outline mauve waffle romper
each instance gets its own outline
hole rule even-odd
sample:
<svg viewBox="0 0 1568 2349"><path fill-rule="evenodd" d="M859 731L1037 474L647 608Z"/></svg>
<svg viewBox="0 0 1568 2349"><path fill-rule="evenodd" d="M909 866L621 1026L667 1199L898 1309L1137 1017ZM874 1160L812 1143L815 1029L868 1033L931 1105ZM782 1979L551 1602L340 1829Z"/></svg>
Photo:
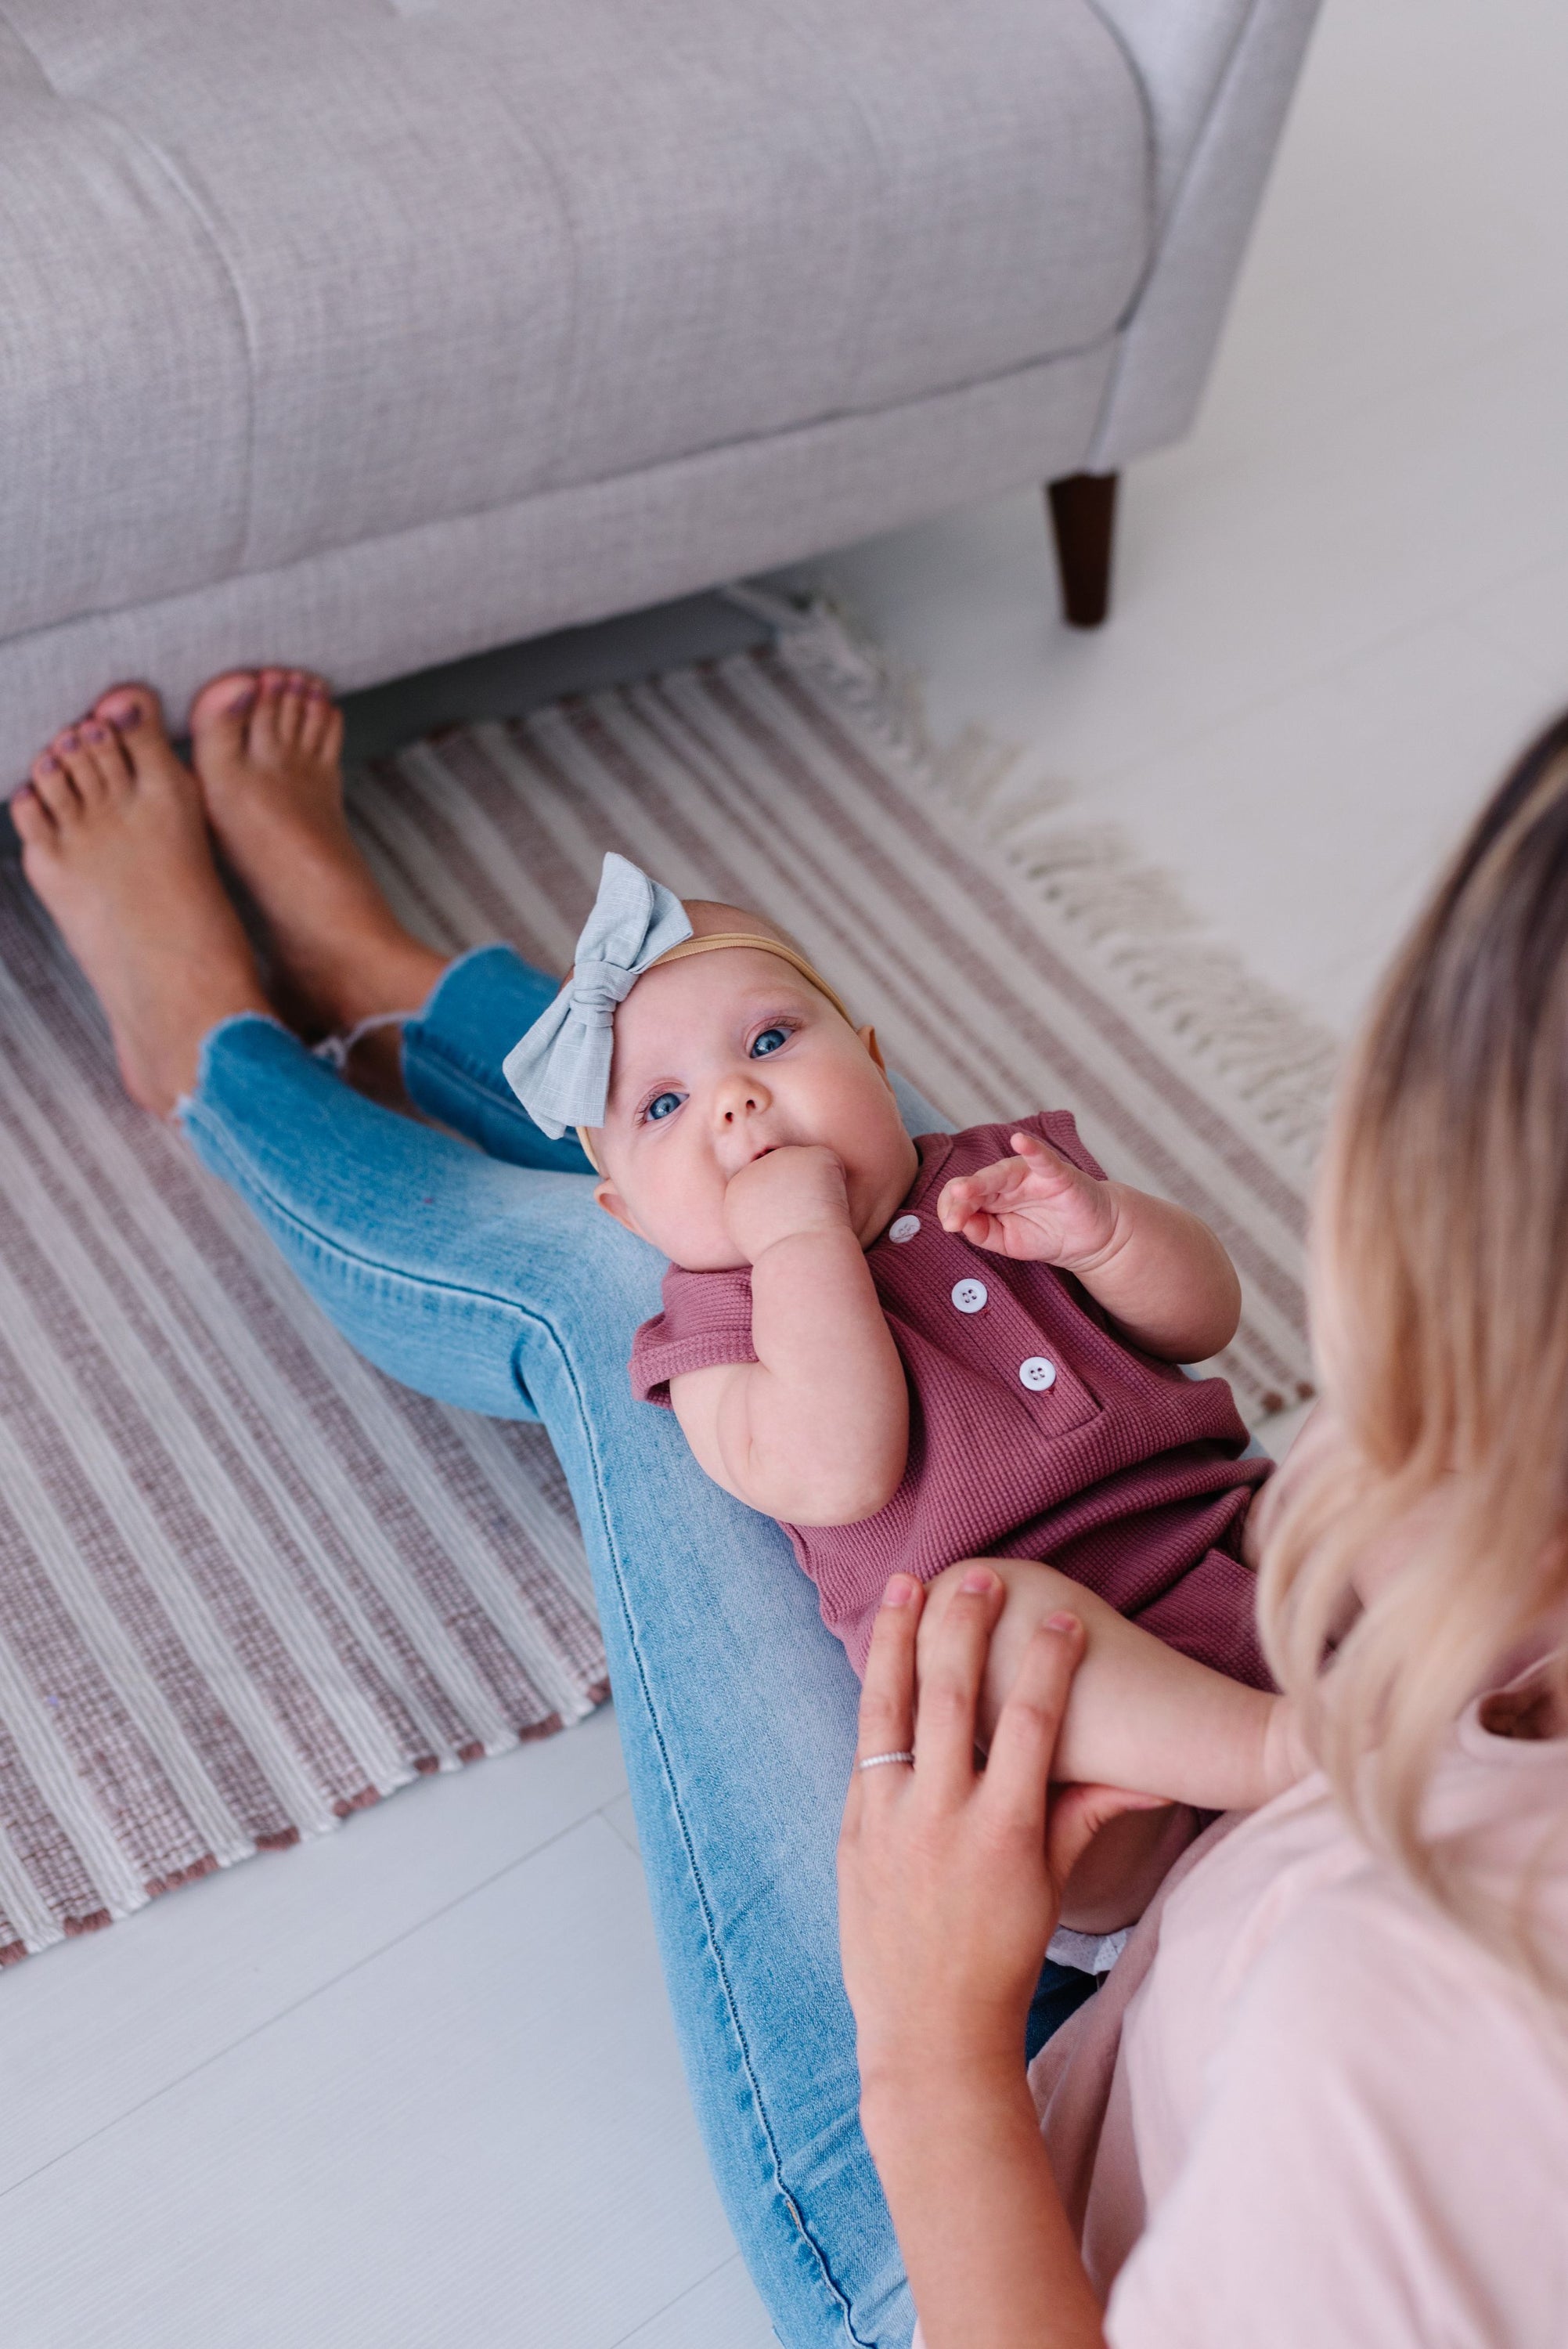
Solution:
<svg viewBox="0 0 1568 2349"><path fill-rule="evenodd" d="M1242 1520L1271 1463L1239 1457L1249 1439L1223 1380L1199 1381L1131 1346L1072 1277L1040 1264L1008 1262L941 1229L934 1206L944 1182L1009 1156L1014 1131L1035 1132L1089 1174L1103 1177L1066 1112L919 1138L920 1171L899 1213L866 1256L910 1382L908 1467L896 1494L874 1516L847 1526L786 1526L800 1566L818 1586L821 1615L862 1673L881 1592L896 1569L928 1580L957 1559L975 1554L1046 1559L1174 1648L1251 1686L1273 1687L1255 1638L1254 1578L1237 1557ZM664 1310L636 1331L630 1372L638 1399L668 1405L670 1378L709 1365L752 1361L750 1268L696 1273L672 1267L663 1283Z"/></svg>

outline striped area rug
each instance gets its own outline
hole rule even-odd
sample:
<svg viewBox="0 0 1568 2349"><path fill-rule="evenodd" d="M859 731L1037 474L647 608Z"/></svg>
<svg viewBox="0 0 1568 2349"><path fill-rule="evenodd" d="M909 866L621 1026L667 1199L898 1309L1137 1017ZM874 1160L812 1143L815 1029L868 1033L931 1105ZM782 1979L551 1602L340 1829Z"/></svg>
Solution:
<svg viewBox="0 0 1568 2349"><path fill-rule="evenodd" d="M122 1100L98 1012L11 866L0 871L0 1964L118 1916L211 1868L324 1830L420 1774L457 1765L576 1721L605 1693L586 1567L562 1477L541 1433L439 1409L360 1363L297 1288L245 1213L168 1132ZM452 951L500 936L547 968L564 966L607 847L620 847L679 890L759 905L790 927L928 1096L960 1123L1067 1104L1108 1166L1191 1205L1222 1232L1244 1278L1247 1317L1224 1368L1254 1423L1309 1392L1300 1266L1305 1191L1327 1081L1331 1048L1212 950L1188 938L1154 883L1096 834L1016 823L983 767L950 773L931 759L878 661L821 609L779 613L775 639L733 659L422 741L356 778L355 821L389 894L414 927Z"/></svg>
<svg viewBox="0 0 1568 2349"><path fill-rule="evenodd" d="M179 1137L124 1101L96 1009L11 864L0 865L0 1964L111 1920L211 1869L327 1828L418 1775L473 1760L576 1721L606 1693L585 1559L563 1481L541 1432L441 1410L362 1364L303 1294L239 1203L195 1163Z"/></svg>

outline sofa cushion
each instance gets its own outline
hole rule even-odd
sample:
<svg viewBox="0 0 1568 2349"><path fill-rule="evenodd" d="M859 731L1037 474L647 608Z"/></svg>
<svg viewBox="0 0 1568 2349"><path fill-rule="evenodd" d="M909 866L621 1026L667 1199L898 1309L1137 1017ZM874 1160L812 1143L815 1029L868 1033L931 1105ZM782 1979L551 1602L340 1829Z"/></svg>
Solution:
<svg viewBox="0 0 1568 2349"><path fill-rule="evenodd" d="M874 409L1104 341L1131 299L1149 255L1150 164L1141 93L1124 55L1086 0L8 0L0 41L0 629L30 628L836 414Z"/></svg>

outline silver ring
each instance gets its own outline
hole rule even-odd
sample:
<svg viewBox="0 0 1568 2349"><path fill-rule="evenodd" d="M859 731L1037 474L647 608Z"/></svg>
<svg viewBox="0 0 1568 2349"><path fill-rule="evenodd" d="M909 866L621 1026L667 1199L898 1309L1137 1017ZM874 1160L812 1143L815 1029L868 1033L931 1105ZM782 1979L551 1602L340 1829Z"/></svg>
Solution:
<svg viewBox="0 0 1568 2349"><path fill-rule="evenodd" d="M890 1764L913 1764L915 1757L912 1749L881 1754L861 1759L854 1764L858 1772Z"/></svg>

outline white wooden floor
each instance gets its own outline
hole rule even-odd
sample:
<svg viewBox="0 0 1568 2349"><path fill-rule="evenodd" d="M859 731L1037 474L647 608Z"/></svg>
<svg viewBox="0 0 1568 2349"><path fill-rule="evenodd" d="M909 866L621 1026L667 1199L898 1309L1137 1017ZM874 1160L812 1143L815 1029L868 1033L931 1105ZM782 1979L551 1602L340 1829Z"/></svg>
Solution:
<svg viewBox="0 0 1568 2349"><path fill-rule="evenodd" d="M1127 484L1114 622L1100 637L1069 637L1052 624L1045 529L1032 492L849 552L826 564L883 638L925 670L938 730L981 719L1128 829L1258 968L1345 1028L1434 866L1511 748L1568 693L1568 150L1559 119L1568 75L1568 13L1551 0L1330 0L1200 429L1187 447L1136 468ZM708 2181L679 2075L608 1716L561 1739L407 1793L324 1844L245 1866L0 1979L0 2337L9 2349L756 2349L769 2337ZM546 688L710 647L734 623L703 601L370 698L361 732L517 705Z"/></svg>

